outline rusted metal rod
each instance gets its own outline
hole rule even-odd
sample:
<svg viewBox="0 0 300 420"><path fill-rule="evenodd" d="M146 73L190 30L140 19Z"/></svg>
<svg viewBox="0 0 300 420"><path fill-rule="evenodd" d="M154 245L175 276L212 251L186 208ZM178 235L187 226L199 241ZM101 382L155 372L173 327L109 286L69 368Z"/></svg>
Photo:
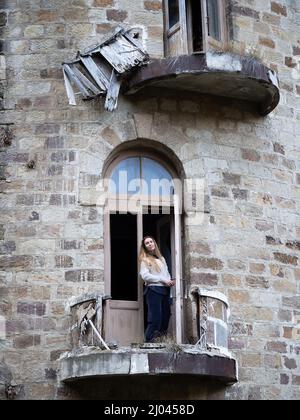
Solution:
<svg viewBox="0 0 300 420"><path fill-rule="evenodd" d="M99 339L106 349L106 350L110 350L110 349L103 339L98 331L91 320L89 320L89 322L92 328L96 335Z"/></svg>

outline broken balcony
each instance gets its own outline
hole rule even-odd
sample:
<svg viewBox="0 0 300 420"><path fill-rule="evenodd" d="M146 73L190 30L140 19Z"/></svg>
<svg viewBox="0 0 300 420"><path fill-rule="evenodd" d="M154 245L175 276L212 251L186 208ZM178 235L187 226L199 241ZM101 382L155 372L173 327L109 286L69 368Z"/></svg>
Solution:
<svg viewBox="0 0 300 420"><path fill-rule="evenodd" d="M177 375L210 378L226 384L231 384L237 382L237 363L228 350L228 323L229 309L226 297L219 293L202 290L196 286L191 289L191 296L195 322L194 327L199 340L194 344L178 344L172 340L165 343L134 343L130 346L120 346L116 343L106 343L104 330L105 302L111 297L98 295L86 295L72 301L70 305L71 313L71 332L72 351L63 355L60 360L60 378L62 382L71 383L84 379L93 379L107 377L120 376Z"/></svg>
<svg viewBox="0 0 300 420"><path fill-rule="evenodd" d="M100 96L105 97L105 110L114 111L117 107L119 94L132 95L136 93L147 95L147 90L155 88L176 91L181 91L205 94L236 99L254 103L259 114L265 116L274 110L280 101L279 83L276 73L261 63L258 59L231 53L219 52L211 52L180 56L162 59L151 59L140 41L139 35L134 28L128 31L121 28L104 42L82 53L78 53L75 60L63 64L63 70L66 89L70 105L76 105L76 96L80 95L83 100L90 100Z"/></svg>
<svg viewBox="0 0 300 420"><path fill-rule="evenodd" d="M145 88L155 88L198 93L230 98L251 102L255 104L260 115L265 116L274 110L280 101L279 83L276 73L261 63L257 59L228 53L208 53L181 56L152 61L147 65L137 69L127 81L123 91L127 95L144 92Z"/></svg>

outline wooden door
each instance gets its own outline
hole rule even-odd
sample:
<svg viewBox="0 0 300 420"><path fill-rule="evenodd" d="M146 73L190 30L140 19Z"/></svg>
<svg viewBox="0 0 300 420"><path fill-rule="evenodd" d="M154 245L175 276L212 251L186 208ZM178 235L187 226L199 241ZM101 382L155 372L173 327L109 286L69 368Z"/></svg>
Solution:
<svg viewBox="0 0 300 420"><path fill-rule="evenodd" d="M176 307L175 310L176 336L176 340L177 344L182 344L183 340L183 299L182 266L182 253L181 230L181 216L179 200L177 194L174 197L174 231L175 253L175 276L176 280L175 295L175 303Z"/></svg>
<svg viewBox="0 0 300 420"><path fill-rule="evenodd" d="M142 283L139 279L138 272L138 258L139 246L141 235L141 217L137 214L118 214L108 213L106 216L106 230L105 245L107 249L105 260L106 266L106 293L111 296L110 300L106 301L104 324L105 338L107 342L114 342L121 346L127 346L133 343L143 342L144 331L143 308L143 296Z"/></svg>
<svg viewBox="0 0 300 420"><path fill-rule="evenodd" d="M175 249L175 239L174 212L172 208L171 214L160 219L157 224L157 237L159 246L163 256L166 260L169 270L171 278L175 278L176 272ZM175 289L172 289L171 295L172 299L171 310L171 314L168 331L168 335L174 338L176 337L176 320L175 316L176 312L175 297L176 296ZM166 236L169 235L170 244L165 245Z"/></svg>
<svg viewBox="0 0 300 420"><path fill-rule="evenodd" d="M121 214L106 214L105 229L105 261L106 293L112 297L106 301L104 321L104 333L106 342L114 342L121 346L127 346L133 343L142 343L144 339L144 314L143 281L139 278L138 267L138 257L140 246L143 236L150 233L144 231L144 214L148 213L148 209L141 207L141 212L134 214L125 213ZM173 305L171 309L172 314L169 331L172 336L181 342L182 330L182 312L181 278L181 241L180 214L176 215L176 211L172 209L169 216L159 216L153 223L153 236L156 236L159 245L164 248L163 243L164 229L169 225L170 234L169 255L164 256L169 260L169 268L171 276L176 278L176 287L173 291Z"/></svg>

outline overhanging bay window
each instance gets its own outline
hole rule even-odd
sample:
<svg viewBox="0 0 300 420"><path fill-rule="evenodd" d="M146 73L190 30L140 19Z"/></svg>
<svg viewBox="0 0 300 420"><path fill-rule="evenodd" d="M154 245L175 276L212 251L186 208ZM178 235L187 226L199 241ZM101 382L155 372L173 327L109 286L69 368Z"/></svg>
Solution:
<svg viewBox="0 0 300 420"><path fill-rule="evenodd" d="M220 49L226 43L227 39L226 8L226 0L165 0L165 29L166 56L175 56L185 54L191 54L204 52L210 49Z"/></svg>

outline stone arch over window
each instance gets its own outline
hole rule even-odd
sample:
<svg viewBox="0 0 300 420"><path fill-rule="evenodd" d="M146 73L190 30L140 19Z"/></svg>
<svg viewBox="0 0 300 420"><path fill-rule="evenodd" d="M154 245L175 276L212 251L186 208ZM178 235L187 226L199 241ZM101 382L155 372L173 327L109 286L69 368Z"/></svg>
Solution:
<svg viewBox="0 0 300 420"><path fill-rule="evenodd" d="M172 176L177 178L183 181L186 177L184 168L182 162L173 150L165 145L155 140L149 139L136 139L134 140L127 141L117 146L110 154L107 158L103 166L102 175L102 179L109 177L113 169L114 165L113 163L122 156L123 157L136 154L151 157L155 160L159 161L163 161L163 165L171 172Z"/></svg>

